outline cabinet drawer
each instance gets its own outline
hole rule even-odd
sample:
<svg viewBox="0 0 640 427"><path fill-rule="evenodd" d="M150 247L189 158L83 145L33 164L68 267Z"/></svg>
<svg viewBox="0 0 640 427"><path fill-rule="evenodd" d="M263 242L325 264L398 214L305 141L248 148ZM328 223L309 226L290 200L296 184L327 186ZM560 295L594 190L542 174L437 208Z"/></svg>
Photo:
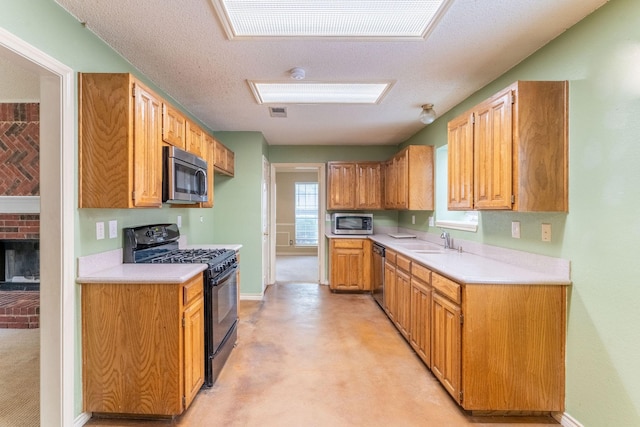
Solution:
<svg viewBox="0 0 640 427"><path fill-rule="evenodd" d="M395 265L396 263L396 261L397 253L391 250L387 249L385 251L385 260L390 263Z"/></svg>
<svg viewBox="0 0 640 427"><path fill-rule="evenodd" d="M185 307L195 300L203 294L203 279L202 274L198 274L198 275L186 282L183 288L183 304Z"/></svg>
<svg viewBox="0 0 640 427"><path fill-rule="evenodd" d="M449 298L455 302L460 304L461 300L460 284L459 284L436 273L433 273L432 278L432 284L435 289L443 295Z"/></svg>
<svg viewBox="0 0 640 427"><path fill-rule="evenodd" d="M363 249L364 245L365 239L334 239L333 244L333 248L352 249Z"/></svg>
<svg viewBox="0 0 640 427"><path fill-rule="evenodd" d="M397 255L396 262L397 267L407 272L411 272L411 260L408 258L402 255Z"/></svg>
<svg viewBox="0 0 640 427"><path fill-rule="evenodd" d="M428 269L414 262L411 267L411 274L422 281L428 284L432 283L431 282L431 271Z"/></svg>

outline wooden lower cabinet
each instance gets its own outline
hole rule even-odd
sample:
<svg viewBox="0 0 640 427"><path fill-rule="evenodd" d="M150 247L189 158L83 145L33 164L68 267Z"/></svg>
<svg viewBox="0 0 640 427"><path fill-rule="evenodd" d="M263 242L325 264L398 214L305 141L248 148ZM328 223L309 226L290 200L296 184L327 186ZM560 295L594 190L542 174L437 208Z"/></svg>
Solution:
<svg viewBox="0 0 640 427"><path fill-rule="evenodd" d="M330 289L338 291L369 291L371 288L371 241L367 239L340 239L330 239Z"/></svg>
<svg viewBox="0 0 640 427"><path fill-rule="evenodd" d="M513 414L563 411L565 383L566 285L490 284L471 284L459 283L429 269L390 249L386 249L384 307L388 316L423 361L459 405L466 410L478 413L504 413Z"/></svg>
<svg viewBox="0 0 640 427"><path fill-rule="evenodd" d="M410 263L407 258L398 255L397 259L396 270L396 316L395 321L399 330L404 337L408 339L409 337L410 325L411 291L410 274L407 267L406 269L401 268L402 260L406 260Z"/></svg>
<svg viewBox="0 0 640 427"><path fill-rule="evenodd" d="M155 416L174 416L182 413L191 403L204 381L204 314L202 273L186 282L173 284L157 283L91 283L82 285L83 410L87 412Z"/></svg>
<svg viewBox="0 0 640 427"><path fill-rule="evenodd" d="M395 257L393 263L390 259L389 254L392 251L387 251L384 270L384 307L387 314L390 319L395 322L397 314L397 305L396 276Z"/></svg>
<svg viewBox="0 0 640 427"><path fill-rule="evenodd" d="M460 390L461 368L461 310L460 306L452 302L435 291L432 300L432 317L433 325L431 351L432 349L431 368L432 372L456 401L460 404L462 397Z"/></svg>
<svg viewBox="0 0 640 427"><path fill-rule="evenodd" d="M409 330L410 343L413 348L426 365L431 369L431 315L432 293L430 282L431 272L426 268L414 262L411 267L410 323Z"/></svg>

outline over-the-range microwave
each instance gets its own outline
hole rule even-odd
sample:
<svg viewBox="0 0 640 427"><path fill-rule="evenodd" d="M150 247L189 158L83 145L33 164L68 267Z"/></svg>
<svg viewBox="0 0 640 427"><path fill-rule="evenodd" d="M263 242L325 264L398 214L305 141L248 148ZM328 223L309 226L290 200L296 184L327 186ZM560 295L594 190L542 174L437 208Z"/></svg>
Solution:
<svg viewBox="0 0 640 427"><path fill-rule="evenodd" d="M364 235L373 234L373 214L367 213L332 213L332 233L338 235Z"/></svg>

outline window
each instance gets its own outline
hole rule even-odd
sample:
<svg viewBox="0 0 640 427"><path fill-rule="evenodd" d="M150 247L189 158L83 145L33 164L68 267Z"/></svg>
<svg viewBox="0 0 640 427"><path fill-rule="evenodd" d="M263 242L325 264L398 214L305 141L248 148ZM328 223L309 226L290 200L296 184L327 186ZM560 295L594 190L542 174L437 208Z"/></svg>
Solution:
<svg viewBox="0 0 640 427"><path fill-rule="evenodd" d="M296 246L318 246L318 183L309 183L297 182L295 185L295 242Z"/></svg>

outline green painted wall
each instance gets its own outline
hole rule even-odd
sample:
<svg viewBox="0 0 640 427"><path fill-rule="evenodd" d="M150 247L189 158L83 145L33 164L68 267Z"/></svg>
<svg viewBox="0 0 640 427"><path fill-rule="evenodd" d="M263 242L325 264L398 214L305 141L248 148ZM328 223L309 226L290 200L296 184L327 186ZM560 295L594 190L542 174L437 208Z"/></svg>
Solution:
<svg viewBox="0 0 640 427"><path fill-rule="evenodd" d="M640 180L640 146L637 142L640 128L640 2L632 0L612 0L602 8L412 137L406 144L446 144L446 121L518 79L553 79L570 80L570 212L566 214L518 214L503 212L481 213L478 233L453 232L454 237L571 259L573 285L570 296L567 353L567 412L586 426L640 426L640 350L638 328L640 321L640 290L633 279L638 276L635 257L640 228L634 218L640 207L636 197ZM260 208L261 158L263 154L273 163L302 162L323 162L329 160L383 160L395 153L398 147L347 147L267 146L261 134L250 132L221 132L216 135L236 153L236 178L216 177L214 209L96 210L76 211L77 234L75 251L78 256L120 247L120 239L95 242L95 221L117 219L120 227L158 221L174 221L177 215L183 215L183 231L192 243L242 243L242 293L260 290L261 276ZM4 0L0 26L4 28L77 71L133 71L162 95L167 96L143 77L129 64L50 0ZM405 212L398 215L400 226L425 230L429 212ZM544 244L539 239L541 222L551 222L553 230L553 242ZM522 239L510 238L511 220L521 221ZM80 366L77 362L76 411L81 412ZM396 214L385 215L382 220L391 222ZM411 225L411 214L416 214L416 226Z"/></svg>
<svg viewBox="0 0 640 427"><path fill-rule="evenodd" d="M243 245L241 252L241 293L245 295L260 295L262 291L262 231L261 227L262 167L262 161L264 138L260 132L218 132L214 134L221 142L235 153L235 177L231 179L216 175L214 216L215 228L212 238L214 243L238 243Z"/></svg>
<svg viewBox="0 0 640 427"><path fill-rule="evenodd" d="M640 2L633 0L613 0L514 68L460 104L406 142L410 144L430 144L438 146L446 143L446 122L516 80L569 80L569 171L570 193L568 214L536 213L481 212L478 233L452 232L453 237L570 259L573 284L570 295L568 321L566 411L586 426L640 426L640 337L638 326L640 322L640 287L636 286L639 271L637 259L640 226L636 215L639 211L640 154ZM541 243L541 225L544 221L552 224L552 243ZM510 238L510 227L513 220L521 221L521 239ZM400 224L411 229L410 213L400 213ZM439 182L437 191L447 191ZM428 230L424 223L418 229Z"/></svg>

